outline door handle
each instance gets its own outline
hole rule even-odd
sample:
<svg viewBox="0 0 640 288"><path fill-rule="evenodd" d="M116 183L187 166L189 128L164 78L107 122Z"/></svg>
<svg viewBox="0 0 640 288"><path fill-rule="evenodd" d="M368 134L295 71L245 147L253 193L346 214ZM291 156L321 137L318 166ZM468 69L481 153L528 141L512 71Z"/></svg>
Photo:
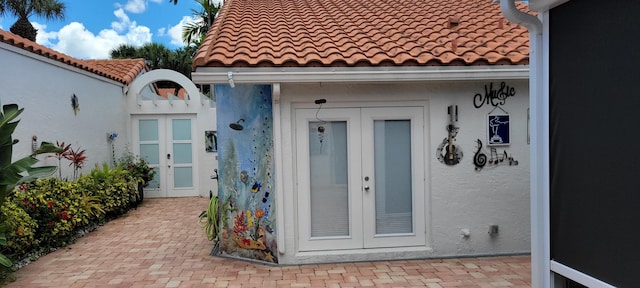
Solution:
<svg viewBox="0 0 640 288"><path fill-rule="evenodd" d="M169 154L167 154L167 159L170 160L171 159L171 155Z"/></svg>
<svg viewBox="0 0 640 288"><path fill-rule="evenodd" d="M365 184L364 189L366 192L369 192L370 188L367 184L366 186Z"/></svg>

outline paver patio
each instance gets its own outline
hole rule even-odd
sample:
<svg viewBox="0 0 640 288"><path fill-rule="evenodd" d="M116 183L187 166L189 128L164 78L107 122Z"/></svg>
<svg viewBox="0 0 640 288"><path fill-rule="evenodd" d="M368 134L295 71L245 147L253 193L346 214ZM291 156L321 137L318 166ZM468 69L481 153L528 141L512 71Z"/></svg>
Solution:
<svg viewBox="0 0 640 288"><path fill-rule="evenodd" d="M74 244L45 256L15 273L17 280L6 287L366 287L370 286L385 287L530 287L530 256L394 261L366 262L276 267L229 259L209 256L213 243L208 241L197 221L198 214L208 206L208 198L170 198L166 199L146 199L140 207L77 240Z"/></svg>

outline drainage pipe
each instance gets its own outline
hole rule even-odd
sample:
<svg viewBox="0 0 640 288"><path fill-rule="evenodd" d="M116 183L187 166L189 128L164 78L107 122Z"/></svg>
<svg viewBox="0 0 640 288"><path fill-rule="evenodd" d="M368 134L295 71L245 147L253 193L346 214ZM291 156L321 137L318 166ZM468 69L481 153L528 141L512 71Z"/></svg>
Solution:
<svg viewBox="0 0 640 288"><path fill-rule="evenodd" d="M529 92L531 144L530 149L530 202L531 224L531 287L551 287L550 258L549 182L549 107L548 95L545 91L546 82L543 75L548 75L548 68L544 67L542 32L543 28L542 22L535 16L518 10L515 6L514 0L501 0L500 4L501 10L505 17L511 22L525 26L530 34L530 52L529 56L530 70L530 88Z"/></svg>

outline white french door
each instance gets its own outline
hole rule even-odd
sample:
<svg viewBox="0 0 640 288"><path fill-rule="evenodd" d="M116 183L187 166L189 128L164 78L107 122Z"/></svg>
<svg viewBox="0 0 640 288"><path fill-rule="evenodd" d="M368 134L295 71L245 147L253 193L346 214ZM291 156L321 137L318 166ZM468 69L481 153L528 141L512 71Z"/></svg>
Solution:
<svg viewBox="0 0 640 288"><path fill-rule="evenodd" d="M425 201L424 134L424 109L420 107L385 107L381 108L346 108L296 109L296 125L298 196L299 242L301 251L394 247L426 245L424 205Z"/></svg>
<svg viewBox="0 0 640 288"><path fill-rule="evenodd" d="M147 197L175 197L194 196L198 195L195 185L194 169L195 155L194 146L195 126L195 117L186 115L175 115L165 116L154 115L152 116L137 116L133 118L134 152L148 162L156 171L155 177L144 190Z"/></svg>

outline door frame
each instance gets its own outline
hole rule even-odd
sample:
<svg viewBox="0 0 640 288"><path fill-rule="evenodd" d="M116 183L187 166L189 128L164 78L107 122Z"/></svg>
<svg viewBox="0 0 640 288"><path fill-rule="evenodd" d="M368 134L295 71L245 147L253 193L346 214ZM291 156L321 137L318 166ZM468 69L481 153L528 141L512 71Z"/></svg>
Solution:
<svg viewBox="0 0 640 288"><path fill-rule="evenodd" d="M430 210L428 203L429 195L427 179L429 164L427 157L429 148L425 146L428 142L428 107L427 102L421 101L410 102L382 103L346 103L330 104L322 106L321 120L330 121L337 121L358 118L358 125L349 125L348 131L356 130L359 135L354 143L348 143L348 150L350 154L349 169L350 173L349 198L353 197L353 191L362 191L362 152L360 152L361 145L355 142L365 141L362 136L363 131L361 126L362 117L360 113L363 109L376 108L391 108L402 109L403 107L420 109L422 112L417 123L417 129L421 129L422 137L413 140L414 134L412 132L412 144L418 149L422 148L422 152L415 156L417 161L421 161L423 165L422 174L415 177L414 182L421 182L421 185L416 185L412 207L415 217L421 219L414 219L414 232L417 236L417 241L403 241L401 246L384 244L379 241L365 241L365 230L355 233L353 229L354 220L359 220L363 223L362 217L369 217L364 214L362 199L359 208L350 203L350 237L338 237L334 239L320 237L316 239L310 239L310 229L302 226L310 227L310 217L307 213L310 209L310 196L309 189L301 187L301 183L309 183L309 159L300 159L299 155L308 155L308 139L300 143L299 133L308 133L307 122L318 119L309 115L302 117L298 114L298 109L318 109L318 106L313 106L306 104L294 104L291 109L293 121L292 126L293 153L294 177L297 192L294 196L296 223L295 227L298 252L311 251L334 250L394 247L428 247L429 243L428 233L430 225L428 217ZM346 112L350 109L355 109L357 113L348 113L351 116L326 114L331 110ZM375 229L375 221L370 221L374 228L365 228L370 230ZM353 161L358 161L357 169L352 168L354 164ZM343 243L349 241L354 242L349 244ZM412 124L412 129L416 129L416 126ZM337 248L341 244L345 245Z"/></svg>
<svg viewBox="0 0 640 288"><path fill-rule="evenodd" d="M132 135L132 152L136 155L140 155L139 124L139 120L158 119L159 165L152 165L160 175L160 188L156 189L149 187L144 188L145 197L153 198L162 197L184 197L199 196L198 162L197 143L198 138L197 131L197 114L147 114L143 115L131 115ZM173 184L173 169L169 169L169 165L174 169L173 159L174 157L172 149L168 146L173 144L172 133L172 125L169 124L172 119L191 119L191 127L192 167L192 179L193 183L192 187L186 188L172 188ZM167 159L168 151L171 151L171 159Z"/></svg>

